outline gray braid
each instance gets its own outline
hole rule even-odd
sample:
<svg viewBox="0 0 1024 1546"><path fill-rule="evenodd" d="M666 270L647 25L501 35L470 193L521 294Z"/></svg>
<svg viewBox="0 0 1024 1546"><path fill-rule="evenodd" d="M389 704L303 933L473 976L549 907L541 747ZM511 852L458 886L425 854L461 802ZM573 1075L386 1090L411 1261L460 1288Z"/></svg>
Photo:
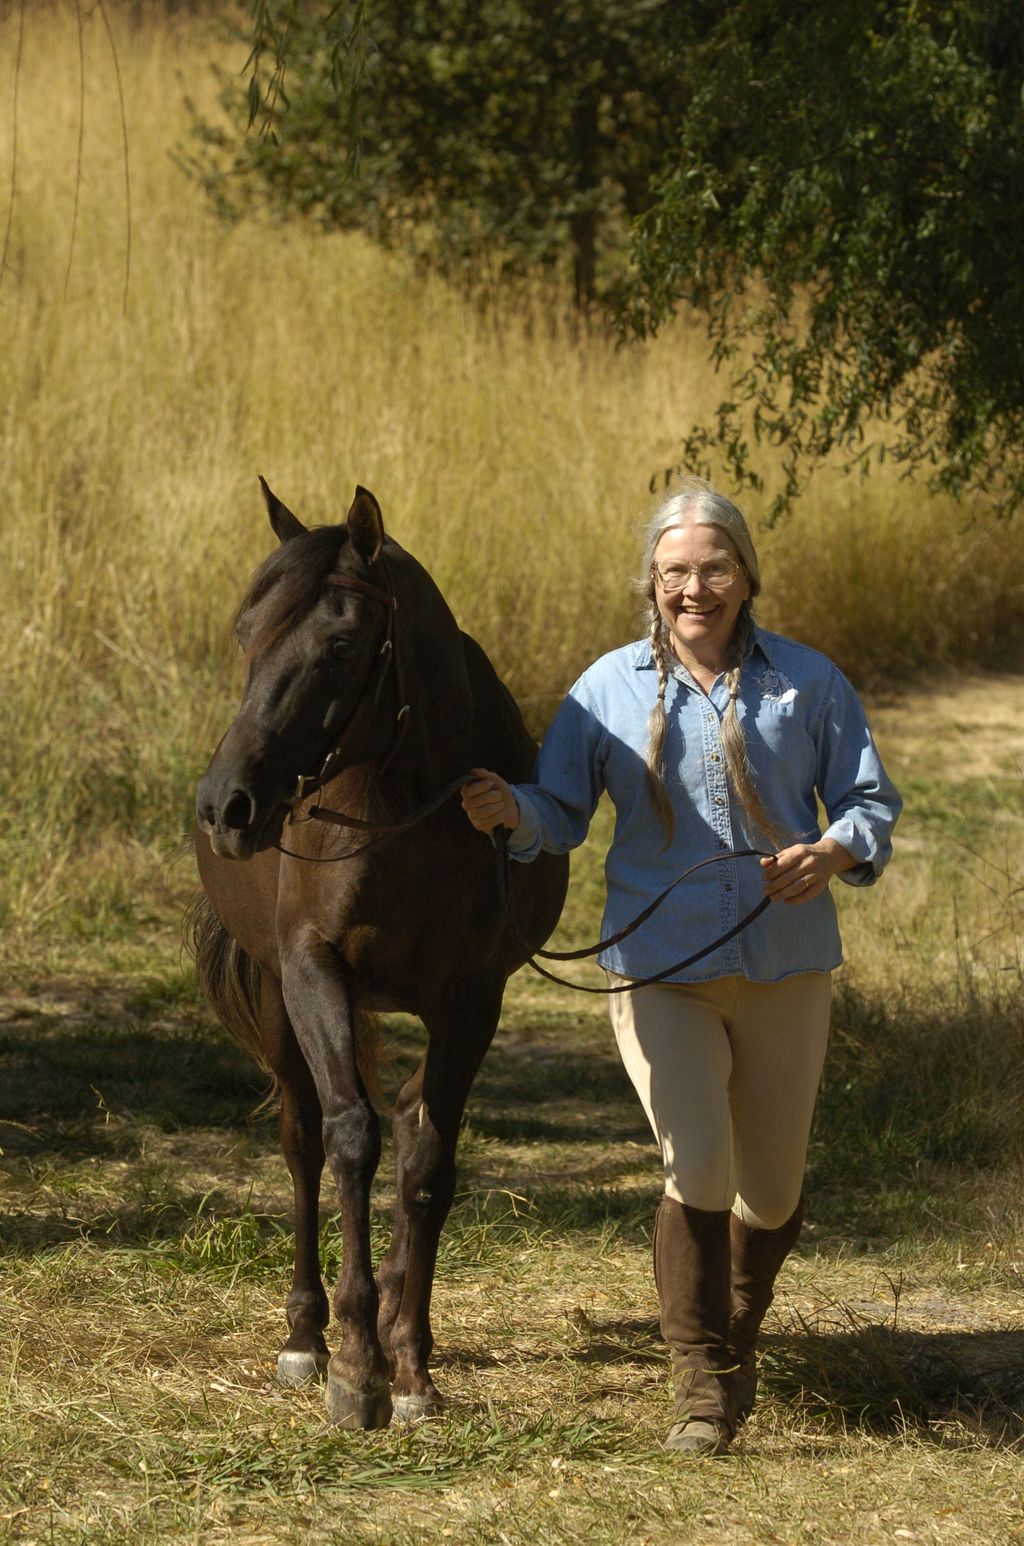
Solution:
<svg viewBox="0 0 1024 1546"><path fill-rule="evenodd" d="M730 642L726 665L725 681L729 694L729 702L722 721L721 738L728 774L735 793L750 824L768 836L777 847L786 840L783 832L766 811L755 783L749 762L745 739L736 707L740 692L741 669L752 634L751 604L748 600L742 605Z"/></svg>
<svg viewBox="0 0 1024 1546"><path fill-rule="evenodd" d="M648 610L651 645L658 675L658 694L649 722L649 735L646 761L648 790L666 833L665 847L671 843L675 830L674 811L665 785L663 755L668 726L665 703L668 680L668 665L663 622L656 604L652 598Z"/></svg>

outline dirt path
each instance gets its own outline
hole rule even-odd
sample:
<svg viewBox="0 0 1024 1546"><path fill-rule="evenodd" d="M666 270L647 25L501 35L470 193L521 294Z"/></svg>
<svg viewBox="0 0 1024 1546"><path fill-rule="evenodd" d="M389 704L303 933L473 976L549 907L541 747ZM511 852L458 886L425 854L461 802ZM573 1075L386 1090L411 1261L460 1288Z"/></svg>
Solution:
<svg viewBox="0 0 1024 1546"><path fill-rule="evenodd" d="M929 691L918 691L871 705L870 718L880 749L894 776L910 771L922 776L967 778L1024 776L1024 677L1010 676L960 677Z"/></svg>

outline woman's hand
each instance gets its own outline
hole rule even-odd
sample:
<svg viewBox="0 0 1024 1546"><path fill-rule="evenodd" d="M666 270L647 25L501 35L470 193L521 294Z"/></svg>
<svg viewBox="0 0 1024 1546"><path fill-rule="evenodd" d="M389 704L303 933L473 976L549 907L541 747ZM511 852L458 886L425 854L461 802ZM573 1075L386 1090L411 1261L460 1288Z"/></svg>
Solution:
<svg viewBox="0 0 1024 1546"><path fill-rule="evenodd" d="M806 902L826 891L833 876L856 865L857 860L834 839L824 838L815 843L794 845L760 861L765 883L765 894L774 902L782 902L792 905Z"/></svg>
<svg viewBox="0 0 1024 1546"><path fill-rule="evenodd" d="M498 775L485 769L473 768L474 781L463 786L461 796L463 807L472 825L478 830L488 834L501 824L513 831L520 824L519 808L510 785Z"/></svg>

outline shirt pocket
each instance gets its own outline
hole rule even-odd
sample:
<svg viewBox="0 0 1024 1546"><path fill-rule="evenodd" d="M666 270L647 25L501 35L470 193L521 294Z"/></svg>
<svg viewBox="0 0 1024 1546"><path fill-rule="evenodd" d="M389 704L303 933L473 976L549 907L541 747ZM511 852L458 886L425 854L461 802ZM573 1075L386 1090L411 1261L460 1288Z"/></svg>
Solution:
<svg viewBox="0 0 1024 1546"><path fill-rule="evenodd" d="M754 768L765 767L772 779L780 779L791 788L808 782L813 787L816 765L815 747L806 720L803 701L795 692L782 698L761 699L752 726L748 718L744 726L748 755Z"/></svg>

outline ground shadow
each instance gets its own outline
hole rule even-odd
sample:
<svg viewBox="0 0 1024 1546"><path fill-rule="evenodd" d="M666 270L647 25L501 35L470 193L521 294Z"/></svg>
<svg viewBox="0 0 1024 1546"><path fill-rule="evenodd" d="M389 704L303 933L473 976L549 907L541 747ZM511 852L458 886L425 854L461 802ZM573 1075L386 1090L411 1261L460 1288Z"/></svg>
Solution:
<svg viewBox="0 0 1024 1546"><path fill-rule="evenodd" d="M766 1336L759 1360L759 1416L778 1407L800 1411L802 1426L820 1425L823 1437L859 1430L882 1434L913 1430L916 1436L937 1446L955 1448L980 1442L997 1449L1024 1446L1024 1330L984 1330L961 1333L914 1331L871 1325L849 1332ZM580 1314L570 1320L580 1344L564 1355L582 1368L626 1363L663 1369L668 1380L668 1356L656 1317L593 1320ZM437 1362L468 1366L489 1366L491 1355L449 1348ZM757 1420L748 1436L756 1444Z"/></svg>
<svg viewBox="0 0 1024 1546"><path fill-rule="evenodd" d="M921 1332L866 1325L851 1333L812 1333L766 1337L759 1362L760 1395L757 1415L746 1435L748 1448L756 1447L759 1417L799 1412L802 1429L820 1427L823 1442L855 1430L880 1434L911 1431L925 1442L948 1449L981 1443L993 1448L1014 1448L1024 1443L1024 1331ZM573 1364L596 1370L617 1364L646 1365L668 1377L668 1355L655 1317L594 1320L579 1312L568 1319L579 1344L564 1354ZM438 1367L489 1368L500 1362L487 1349L447 1346L435 1359ZM537 1352L538 1362L550 1354Z"/></svg>
<svg viewBox="0 0 1024 1546"><path fill-rule="evenodd" d="M74 1001L65 996L56 1010L25 1004L0 1024L0 1145L7 1154L49 1151L66 1163L93 1155L130 1154L139 1141L135 1126L154 1125L164 1131L247 1125L270 1087L268 1077L224 1035L201 1004L178 993L108 1002L96 989L84 987ZM598 1132L610 1142L647 1137L641 1111L633 1107L617 1057L583 1048L575 1052L567 1029L559 1047L517 1039L495 1044L471 1095L468 1120L480 1135L508 1141L563 1142ZM395 1088L422 1053L423 1037L405 1029L394 1037L388 1028L390 1086ZM268 1143L274 1143L273 1124L264 1124Z"/></svg>
<svg viewBox="0 0 1024 1546"><path fill-rule="evenodd" d="M154 1125L165 1131L246 1125L269 1086L267 1077L228 1040L217 1038L200 1025L148 1028L144 1020L115 1027L87 1023L73 1028L51 1026L37 1020L27 1026L7 1025L0 1032L0 1141L6 1154L52 1152L67 1163L94 1154L130 1153L138 1146L140 1126Z"/></svg>
<svg viewBox="0 0 1024 1546"><path fill-rule="evenodd" d="M992 1444L1014 1445L1024 1437L1024 1330L974 1330L962 1332L929 1332L866 1324L847 1331L816 1332L766 1339L760 1372L766 1393L782 1401L798 1404L805 1413L836 1429L857 1428L884 1431L911 1427L930 1431L936 1442L949 1442L939 1426L957 1420Z"/></svg>

